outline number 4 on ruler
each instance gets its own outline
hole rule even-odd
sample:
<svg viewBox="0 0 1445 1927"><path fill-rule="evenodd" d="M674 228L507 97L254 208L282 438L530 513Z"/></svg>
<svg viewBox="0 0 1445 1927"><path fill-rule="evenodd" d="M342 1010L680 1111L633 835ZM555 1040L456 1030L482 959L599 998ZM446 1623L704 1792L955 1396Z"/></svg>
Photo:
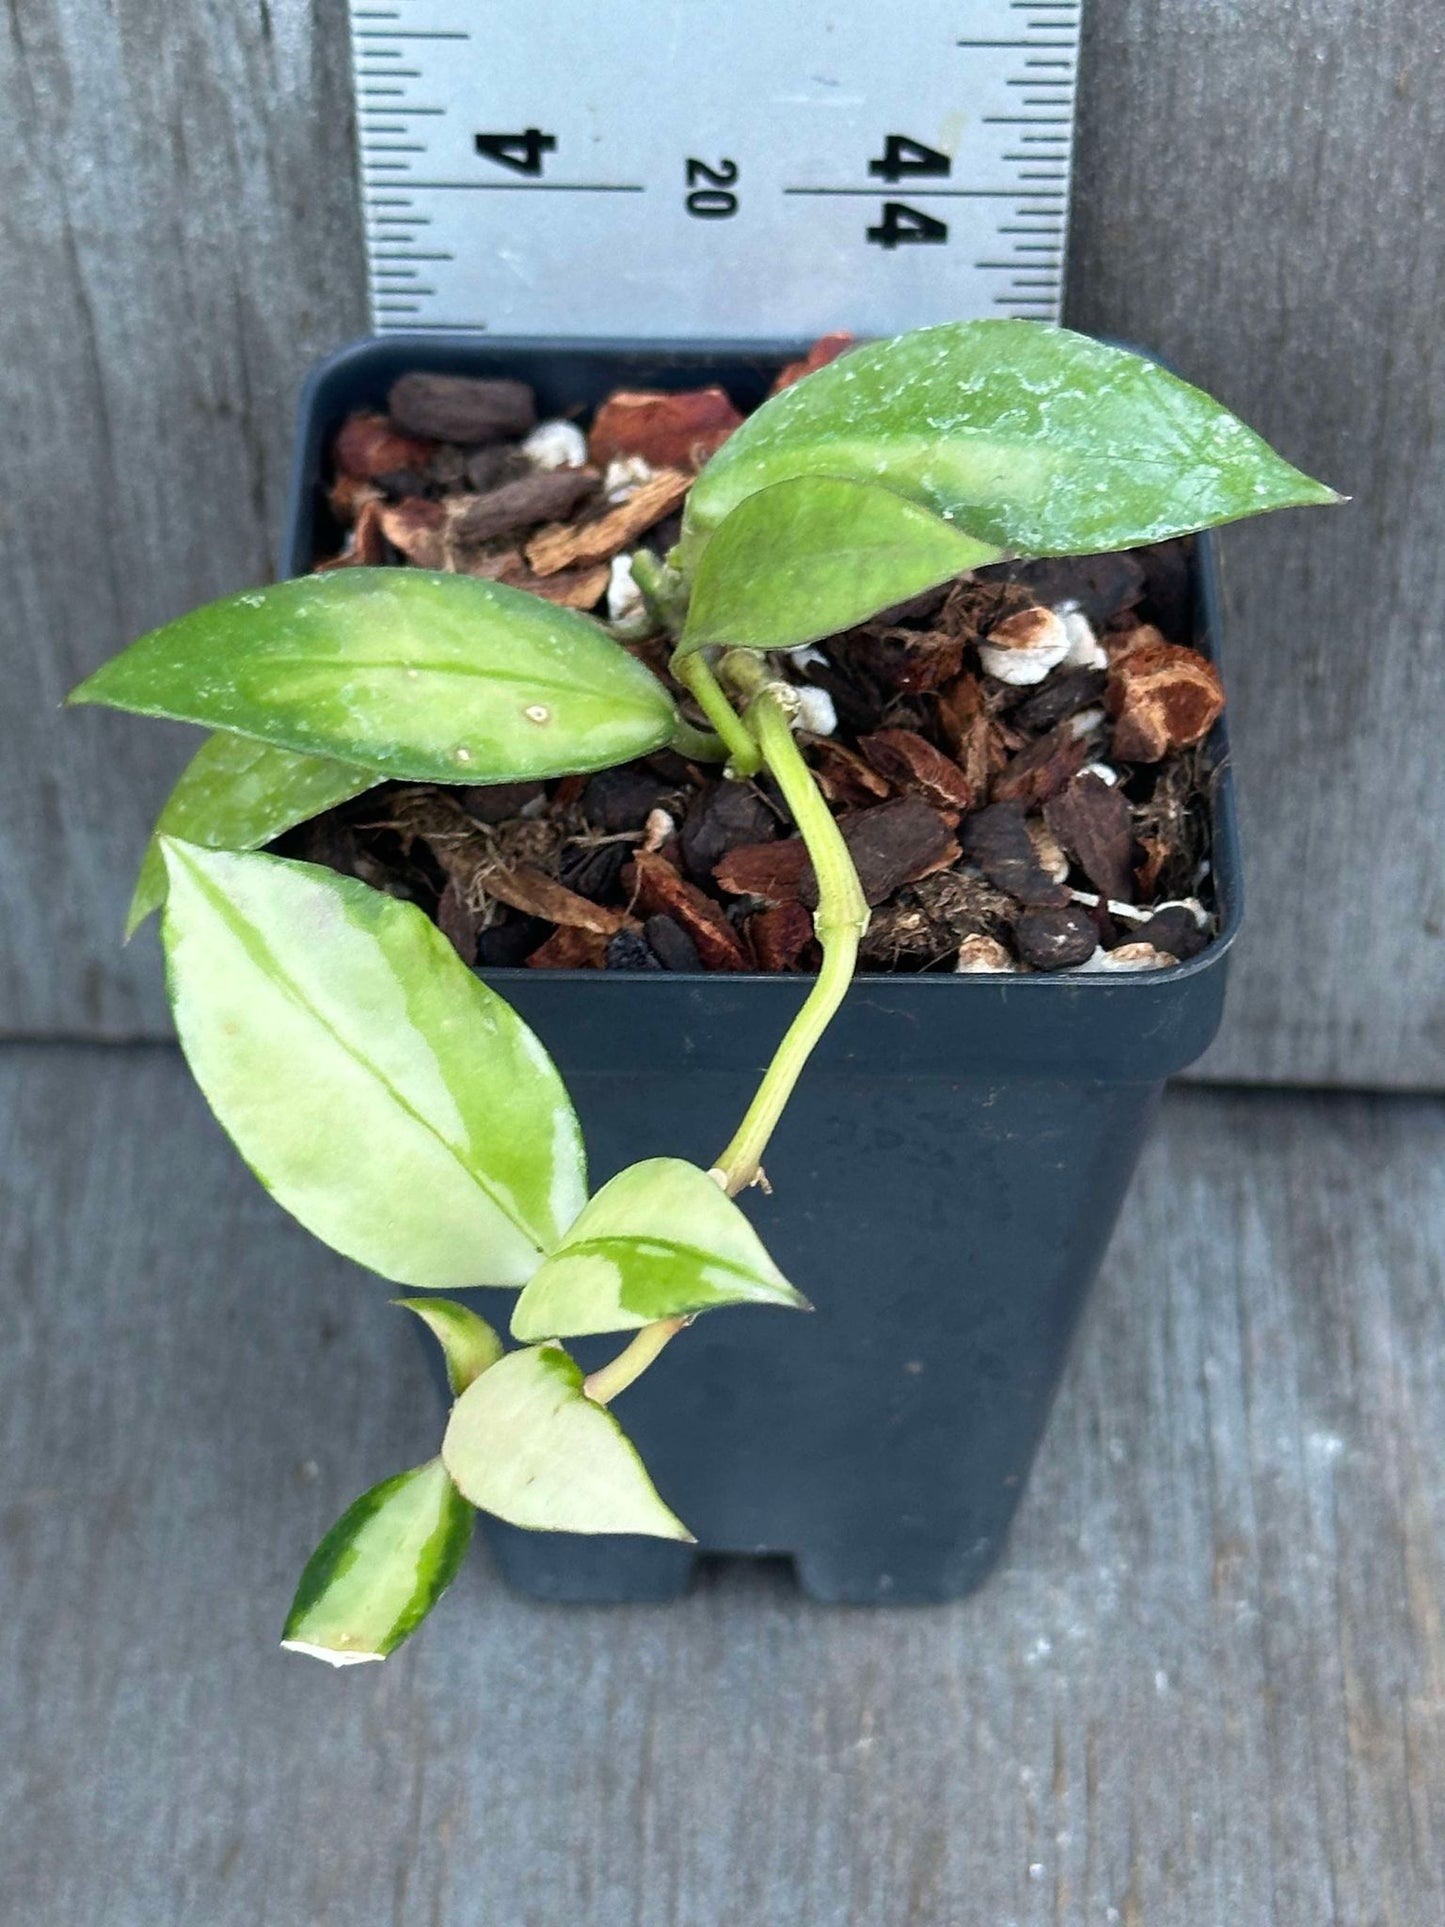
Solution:
<svg viewBox="0 0 1445 1927"><path fill-rule="evenodd" d="M882 155L868 163L869 174L893 184L910 177L950 177L952 168L951 156L906 135L887 134ZM866 229L867 241L890 251L904 244L940 244L948 242L947 223L898 200L886 200L883 205L880 222Z"/></svg>
<svg viewBox="0 0 1445 1927"><path fill-rule="evenodd" d="M908 176L924 176L947 177L951 175L952 160L949 155L906 135L890 134L885 137L883 155L869 162L868 169L870 175L893 184Z"/></svg>
<svg viewBox="0 0 1445 1927"><path fill-rule="evenodd" d="M541 176L543 154L557 149L557 138L532 126L518 133L476 133L475 148L478 153L519 174L530 176Z"/></svg>

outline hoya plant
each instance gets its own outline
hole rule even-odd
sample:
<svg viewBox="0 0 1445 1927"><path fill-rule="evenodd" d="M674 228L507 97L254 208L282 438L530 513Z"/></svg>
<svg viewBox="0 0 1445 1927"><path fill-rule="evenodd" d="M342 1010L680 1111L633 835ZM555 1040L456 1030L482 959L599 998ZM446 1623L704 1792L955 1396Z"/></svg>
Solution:
<svg viewBox="0 0 1445 1927"><path fill-rule="evenodd" d="M1334 500L1216 402L1150 362L1061 329L1008 320L951 324L861 346L765 402L702 468L688 496L680 540L665 561L639 552L633 568L656 623L672 637L671 681L660 680L597 621L485 579L413 569L348 568L226 598L143 637L84 681L70 699L208 726L209 736L167 801L140 872L130 924L159 906L175 1026L197 1083L242 1156L281 1205L330 1246L396 1285L442 1347L453 1400L437 1456L374 1487L343 1513L304 1568L283 1643L339 1664L382 1659L422 1621L458 1569L478 1507L522 1529L688 1538L610 1408L696 1318L740 1304L807 1307L733 1199L762 1178L766 1148L808 1057L848 989L868 913L848 849L793 736L797 696L774 654L832 635L987 563L1139 546L1267 509ZM590 1194L581 1133L564 1084L540 1041L417 907L322 869L261 853L279 834L386 778L487 785L592 772L665 748L773 779L813 859L821 967L734 1134L708 1170L666 1155L632 1165ZM515 1288L510 1346L450 1292L480 1286ZM585 1374L567 1342L609 1332L625 1340L608 1363ZM709 727L681 714L687 691Z"/></svg>

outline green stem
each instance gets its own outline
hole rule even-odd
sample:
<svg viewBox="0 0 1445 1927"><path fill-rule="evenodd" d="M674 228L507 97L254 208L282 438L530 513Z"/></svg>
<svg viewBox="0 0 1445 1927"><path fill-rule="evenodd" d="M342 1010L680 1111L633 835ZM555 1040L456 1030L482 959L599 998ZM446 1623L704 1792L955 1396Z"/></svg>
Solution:
<svg viewBox="0 0 1445 1927"><path fill-rule="evenodd" d="M792 735L791 716L797 701L789 685L769 682L762 661L749 651L732 651L720 665L728 683L748 701L745 724L732 709L720 684L700 656L685 658L673 671L719 724L719 736L745 735L754 770L764 761L777 782L811 857L820 895L814 928L823 952L822 965L810 993L784 1037L735 1136L713 1171L730 1197L758 1180L764 1151L807 1060L840 1005L852 979L859 944L870 916L848 847ZM642 1328L620 1354L584 1379L583 1393L593 1402L605 1406L647 1370L689 1318L659 1320ZM736 769L742 760L735 750L731 761ZM718 706L730 723L723 729Z"/></svg>
<svg viewBox="0 0 1445 1927"><path fill-rule="evenodd" d="M762 1155L806 1062L839 1007L852 979L859 943L867 927L869 913L848 847L793 737L790 716L793 698L787 685L765 684L753 697L746 719L790 810L812 860L820 897L814 927L823 952L822 964L811 992L785 1035L740 1126L715 1167L730 1196L759 1180Z"/></svg>
<svg viewBox="0 0 1445 1927"><path fill-rule="evenodd" d="M632 577L655 621L674 637L680 634L686 617L688 594L688 584L681 575L646 549L637 549L631 559Z"/></svg>
<svg viewBox="0 0 1445 1927"><path fill-rule="evenodd" d="M586 1377L583 1384L584 1395L596 1404L606 1405L636 1380L652 1363L674 1336L690 1322L689 1317L677 1317L651 1323L640 1330L626 1348L608 1363Z"/></svg>
<svg viewBox="0 0 1445 1927"><path fill-rule="evenodd" d="M762 755L758 744L732 706L705 659L699 652L672 662L672 674L694 697L726 747L731 768L740 778L755 774L761 765Z"/></svg>
<svg viewBox="0 0 1445 1927"><path fill-rule="evenodd" d="M725 762L729 756L729 748L719 734L697 728L678 715L669 747L685 759L704 762Z"/></svg>

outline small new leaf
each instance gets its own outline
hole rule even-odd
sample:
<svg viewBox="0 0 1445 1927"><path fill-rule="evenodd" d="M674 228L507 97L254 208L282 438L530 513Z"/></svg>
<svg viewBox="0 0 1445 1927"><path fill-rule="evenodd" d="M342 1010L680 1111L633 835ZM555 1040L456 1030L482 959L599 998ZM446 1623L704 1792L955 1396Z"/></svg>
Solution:
<svg viewBox="0 0 1445 1927"><path fill-rule="evenodd" d="M467 1306L447 1298L397 1299L396 1304L415 1313L432 1332L442 1349L450 1390L455 1398L505 1354L502 1341L491 1326Z"/></svg>
<svg viewBox="0 0 1445 1927"><path fill-rule="evenodd" d="M787 477L808 474L850 476L881 485L957 519L978 537L1011 552L1035 556L1103 551L1143 544L1274 508L1337 501L1335 492L1299 472L1219 403L1150 361L1068 330L1026 321L997 319L946 324L863 345L772 398L739 427L703 469L688 498L680 558L689 571L741 500Z"/></svg>
<svg viewBox="0 0 1445 1927"><path fill-rule="evenodd" d="M138 640L81 684L68 699L189 721L257 738L303 754L335 758L403 779L481 783L548 777L612 766L661 747L674 732L674 705L659 681L589 618L483 579L414 569L352 568L288 581L212 603Z"/></svg>
<svg viewBox="0 0 1445 1927"><path fill-rule="evenodd" d="M585 1534L630 1533L687 1541L693 1537L659 1497L637 1453L610 1412L585 1396L581 1367L561 1348L551 1345L510 1352L474 1382L455 1402L442 1447L442 1460L459 1490L474 1505L518 1527Z"/></svg>
<svg viewBox="0 0 1445 1927"><path fill-rule="evenodd" d="M260 854L209 851L162 837L169 889L162 930L173 1013L190 1068L217 1117L261 1181L302 1224L342 1253L399 1283L431 1289L523 1284L586 1201L580 1130L561 1080L537 1038L500 997L480 983L422 911L329 871Z"/></svg>
<svg viewBox="0 0 1445 1927"><path fill-rule="evenodd" d="M325 1536L304 1569L283 1631L282 1646L340 1666L384 1659L425 1618L459 1570L470 1539L475 1516L437 1458L377 1485L352 1504Z"/></svg>
<svg viewBox="0 0 1445 1927"><path fill-rule="evenodd" d="M526 1287L513 1310L512 1334L523 1341L635 1329L659 1320L694 1314L724 1305L753 1302L809 1310L808 1301L783 1278L742 1211L702 1169L676 1158L655 1158L623 1170L591 1200Z"/></svg>
<svg viewBox="0 0 1445 1927"><path fill-rule="evenodd" d="M784 649L844 630L939 583L1000 558L1002 552L953 527L940 513L867 481L813 473L775 482L749 495L727 515L704 550L695 578L679 655L713 644Z"/></svg>
<svg viewBox="0 0 1445 1927"><path fill-rule="evenodd" d="M183 772L162 809L141 866L125 926L126 939L165 900L165 867L157 839L163 833L203 847L246 851L266 844L287 830L361 793L379 779L370 771L324 758L302 755L249 738L220 731L206 740Z"/></svg>

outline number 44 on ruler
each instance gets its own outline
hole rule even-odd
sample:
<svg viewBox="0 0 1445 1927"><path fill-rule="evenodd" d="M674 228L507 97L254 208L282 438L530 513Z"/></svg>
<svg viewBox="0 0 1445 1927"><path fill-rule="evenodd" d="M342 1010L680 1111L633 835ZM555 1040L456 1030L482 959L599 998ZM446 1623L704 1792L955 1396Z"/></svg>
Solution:
<svg viewBox="0 0 1445 1927"><path fill-rule="evenodd" d="M742 0L720 22L680 0L632 0L624 27L588 0L558 0L542 11L507 0L387 0L351 7L359 133L375 324L382 329L486 330L497 334L779 339L844 328L869 335L977 313L1057 318L1061 296L1079 17L1078 0L918 0L885 30L857 0L797 18Z"/></svg>

